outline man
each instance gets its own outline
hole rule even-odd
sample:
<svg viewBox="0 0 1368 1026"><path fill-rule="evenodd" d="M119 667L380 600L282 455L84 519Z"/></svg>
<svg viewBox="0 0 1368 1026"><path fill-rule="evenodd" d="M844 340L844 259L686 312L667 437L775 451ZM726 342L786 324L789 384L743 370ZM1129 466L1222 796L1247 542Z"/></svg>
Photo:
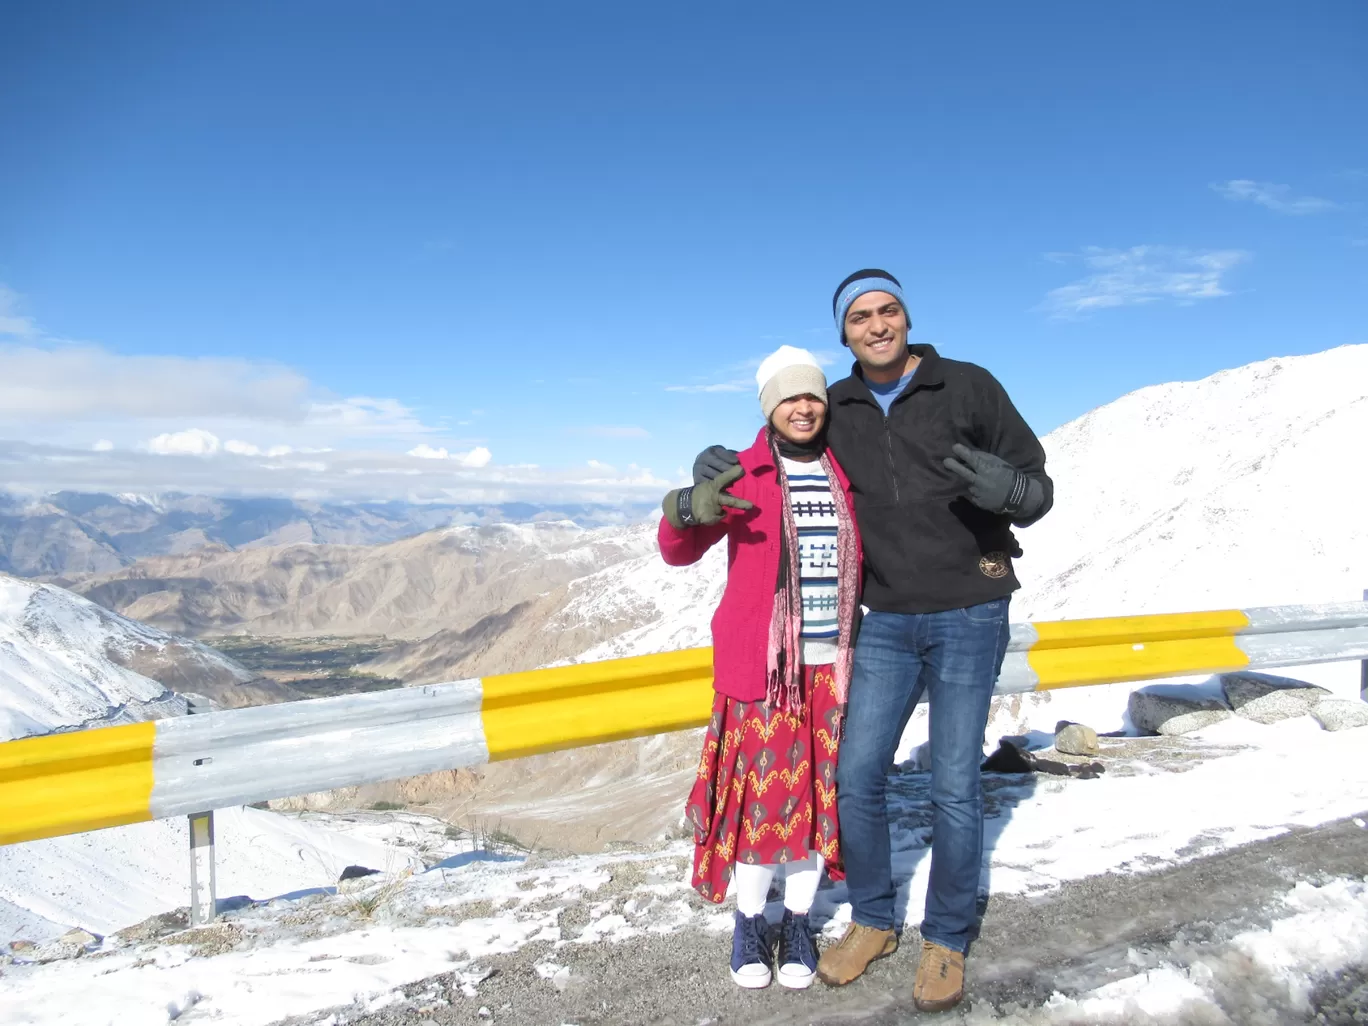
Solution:
<svg viewBox="0 0 1368 1026"><path fill-rule="evenodd" d="M1041 445L992 374L976 365L942 358L931 345L907 343L909 323L900 283L886 271L866 268L849 276L835 291L832 310L841 340L857 359L850 376L829 387L829 445L850 477L865 548L864 603L837 778L840 824L853 921L839 942L821 956L818 974L827 984L845 985L897 947L886 794L887 770L917 701L929 698L933 820L931 867L914 1000L921 1010L952 1008L963 997L964 955L976 928L984 827L979 768L991 697L1008 642L1008 597L1018 586L1011 560L1020 553L1010 527L1034 522L1050 510L1053 490ZM736 462L731 450L715 446L701 454L694 466L695 481L713 478Z"/></svg>

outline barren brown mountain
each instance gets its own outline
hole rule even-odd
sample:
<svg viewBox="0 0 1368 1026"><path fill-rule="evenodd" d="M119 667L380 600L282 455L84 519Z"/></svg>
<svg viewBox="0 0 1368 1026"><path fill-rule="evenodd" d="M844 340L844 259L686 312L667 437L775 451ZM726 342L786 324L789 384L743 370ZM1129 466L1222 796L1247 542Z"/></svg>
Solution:
<svg viewBox="0 0 1368 1026"><path fill-rule="evenodd" d="M654 541L650 532L617 528L586 530L567 522L446 528L378 546L300 544L239 550L211 547L180 555L151 557L110 573L93 576L75 583L73 589L103 606L174 633L192 635L239 633L275 637L380 635L416 641L447 631L458 643L465 632L473 644L497 629L500 616L518 620L533 614L542 598L573 580L649 550Z"/></svg>

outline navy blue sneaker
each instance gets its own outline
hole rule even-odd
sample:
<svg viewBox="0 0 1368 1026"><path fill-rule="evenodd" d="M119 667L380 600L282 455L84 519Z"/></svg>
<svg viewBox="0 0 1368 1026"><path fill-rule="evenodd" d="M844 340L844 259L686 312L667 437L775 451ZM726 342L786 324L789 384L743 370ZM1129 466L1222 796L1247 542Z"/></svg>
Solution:
<svg viewBox="0 0 1368 1026"><path fill-rule="evenodd" d="M771 983L773 954L767 922L762 914L747 918L738 910L735 914L731 968L731 976L734 983L746 989L762 989Z"/></svg>
<svg viewBox="0 0 1368 1026"><path fill-rule="evenodd" d="M777 979L781 986L793 989L805 989L811 986L816 976L818 957L815 944L812 937L807 914L797 915L786 909L780 930Z"/></svg>

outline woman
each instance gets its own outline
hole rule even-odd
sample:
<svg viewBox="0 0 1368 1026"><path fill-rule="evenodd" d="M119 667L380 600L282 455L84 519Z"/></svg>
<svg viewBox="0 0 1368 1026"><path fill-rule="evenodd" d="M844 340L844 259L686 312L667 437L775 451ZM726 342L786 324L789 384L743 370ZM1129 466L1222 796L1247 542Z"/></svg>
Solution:
<svg viewBox="0 0 1368 1026"><path fill-rule="evenodd" d="M736 468L709 482L667 494L658 542L667 564L691 565L724 536L728 541L728 581L713 621L715 703L687 814L695 829L694 887L705 899L720 903L734 879L737 900L731 964L732 980L744 988L763 988L771 982L773 955L764 909L777 864L785 864L785 914L780 931L777 974L780 985L802 989L812 984L818 959L807 919L824 867L840 878L835 782L840 725L849 680L862 557L848 480L825 444L826 382L818 363L808 352L784 345L761 364L756 376L765 425Z"/></svg>

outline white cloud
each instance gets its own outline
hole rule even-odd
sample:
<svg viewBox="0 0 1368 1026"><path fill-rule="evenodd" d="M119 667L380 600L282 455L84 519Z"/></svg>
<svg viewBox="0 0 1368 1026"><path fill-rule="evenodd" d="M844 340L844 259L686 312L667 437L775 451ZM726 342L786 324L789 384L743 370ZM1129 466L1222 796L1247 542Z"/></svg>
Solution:
<svg viewBox="0 0 1368 1026"><path fill-rule="evenodd" d="M417 410L396 399L370 395L335 396L289 367L252 360L121 355L94 345L51 339L34 319L19 313L20 297L0 285L0 489L38 494L63 489L117 493L259 494L356 500L397 499L412 501L536 501L551 496L568 501L613 501L655 488L651 471L497 465L484 438L461 438L453 427L427 424ZM590 429L608 438L645 437L644 428L610 426Z"/></svg>
<svg viewBox="0 0 1368 1026"><path fill-rule="evenodd" d="M446 447L434 448L425 443L421 443L412 449L408 450L407 455L425 459L448 459L450 455Z"/></svg>
<svg viewBox="0 0 1368 1026"><path fill-rule="evenodd" d="M19 296L0 284L0 341L0 375L0 433L45 442L59 440L66 429L84 423L84 437L97 433L121 444L174 430L189 420L226 438L279 435L285 430L293 448L333 446L347 440L387 438L412 442L436 432L412 409L394 398L331 395L294 370L276 363L232 358L123 355L95 345L57 340L44 333L34 320L18 313ZM119 426L126 437L105 432Z"/></svg>
<svg viewBox="0 0 1368 1026"><path fill-rule="evenodd" d="M288 455L295 451L290 445L276 445L263 449L255 444L236 439L230 439L223 443L223 450L234 455L249 456L263 456L276 458Z"/></svg>
<svg viewBox="0 0 1368 1026"><path fill-rule="evenodd" d="M1289 185L1243 179L1212 183L1211 188L1228 200L1239 202L1252 202L1278 213L1293 215L1308 215L1338 210L1340 205L1332 201L1314 196L1294 196Z"/></svg>
<svg viewBox="0 0 1368 1026"><path fill-rule="evenodd" d="M1223 288L1223 277L1232 268L1249 259L1250 253L1238 250L1195 251L1182 248L1143 245L1125 249L1085 248L1079 256L1091 273L1068 285L1051 290L1037 308L1055 317L1080 316L1100 309L1167 301L1183 305L1230 294Z"/></svg>
<svg viewBox="0 0 1368 1026"><path fill-rule="evenodd" d="M408 451L406 455L428 460L452 460L465 467L480 468L487 466L492 461L492 455L489 449L481 446L464 453L458 452L452 453L445 447L434 448L423 442Z"/></svg>
<svg viewBox="0 0 1368 1026"><path fill-rule="evenodd" d="M150 452L161 455L187 455L204 456L211 455L219 451L220 439L212 433L198 428L192 428L179 432L161 434L149 440L146 446Z"/></svg>
<svg viewBox="0 0 1368 1026"><path fill-rule="evenodd" d="M352 437L382 435L395 436L427 434L437 430L422 423L412 409L393 399L358 396L340 400L312 403L307 407L306 421L311 426L341 431Z"/></svg>
<svg viewBox="0 0 1368 1026"><path fill-rule="evenodd" d="M288 368L233 359L117 355L92 345L0 344L0 409L8 416L33 420L97 419L104 417L198 417L266 418L287 422L304 420L308 412L304 405L308 381Z"/></svg>
<svg viewBox="0 0 1368 1026"><path fill-rule="evenodd" d="M493 464L488 448L480 447L442 459L418 459L395 452L345 450L274 458L227 453L225 445L209 432L194 428L158 439L141 449L121 448L95 453L88 446L73 448L0 439L0 476L6 491L39 495L59 490L150 495L168 492L214 495L278 495L299 499L361 501L383 500L461 502L555 501L615 502L627 499L657 501L666 489L682 482L667 482L648 469L633 464L619 470L603 463L563 469Z"/></svg>
<svg viewBox="0 0 1368 1026"><path fill-rule="evenodd" d="M453 458L458 460L463 466L473 468L483 468L489 465L492 459L492 454L490 450L484 447L477 447L466 453L457 455Z"/></svg>

